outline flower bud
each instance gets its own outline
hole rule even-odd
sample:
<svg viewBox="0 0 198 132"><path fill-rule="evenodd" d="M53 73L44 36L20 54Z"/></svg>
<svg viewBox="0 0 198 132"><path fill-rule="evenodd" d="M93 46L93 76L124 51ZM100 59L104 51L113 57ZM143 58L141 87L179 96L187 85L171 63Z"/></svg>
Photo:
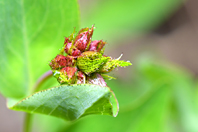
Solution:
<svg viewBox="0 0 198 132"><path fill-rule="evenodd" d="M52 69L55 70L60 69L66 66L67 65L66 58L66 57L62 55L58 55L49 63L51 64L49 64Z"/></svg>
<svg viewBox="0 0 198 132"><path fill-rule="evenodd" d="M93 34L93 30L94 28L93 25L91 29L87 28L84 28L80 31L79 32L75 39L74 46L82 52L84 52L85 51L87 46L88 46L91 41L91 38Z"/></svg>
<svg viewBox="0 0 198 132"><path fill-rule="evenodd" d="M89 51L95 51L100 52L106 43L107 42L103 42L102 40L95 40L91 42L89 49Z"/></svg>
<svg viewBox="0 0 198 132"><path fill-rule="evenodd" d="M77 39L74 45L78 48L76 49L78 49L82 52L85 51L86 48L88 43L89 43L89 41L87 37L88 37L88 32L84 32L86 33L79 34L77 37Z"/></svg>
<svg viewBox="0 0 198 132"><path fill-rule="evenodd" d="M66 58L66 66L75 66L76 64L76 62L75 57L67 55Z"/></svg>
<svg viewBox="0 0 198 132"><path fill-rule="evenodd" d="M72 45L72 43L66 43L65 48L64 49L67 54L71 55L69 52L70 49Z"/></svg>
<svg viewBox="0 0 198 132"><path fill-rule="evenodd" d="M107 85L105 81L102 76L98 73L94 74L93 75L89 77L88 75L87 80L86 84L87 83L90 84L100 85L98 86L106 87Z"/></svg>
<svg viewBox="0 0 198 132"><path fill-rule="evenodd" d="M72 56L76 58L81 54L80 50L77 49L73 49L73 50L71 54Z"/></svg>
<svg viewBox="0 0 198 132"><path fill-rule="evenodd" d="M80 71L78 71L77 76L77 82L75 83L80 84L85 84L86 80L86 77L84 73Z"/></svg>
<svg viewBox="0 0 198 132"><path fill-rule="evenodd" d="M68 39L70 38L65 38L64 44L67 44L72 42Z"/></svg>
<svg viewBox="0 0 198 132"><path fill-rule="evenodd" d="M63 74L69 78L69 79L72 78L77 70L77 68L75 67L65 67L61 69L60 72L65 73Z"/></svg>
<svg viewBox="0 0 198 132"><path fill-rule="evenodd" d="M75 46L72 46L72 43L68 43L65 45L65 49L64 49L66 53L75 57L79 56L81 53L80 49L79 51Z"/></svg>
<svg viewBox="0 0 198 132"><path fill-rule="evenodd" d="M64 45L60 51L59 55L56 56L49 64L53 72L53 74L57 79L60 84L83 84L87 83L92 84L103 86L107 86L103 78L104 77L107 79L113 79L113 77L103 74L109 72L113 70L114 68L119 67L123 67L131 65L133 65L129 62L121 61L119 60L121 56L117 59L114 60L110 57L103 55L104 51L104 47L106 43L101 40L97 40L91 41L94 29L94 25L90 28L85 28L81 29L75 37L75 29L74 31L69 37L65 38ZM66 57L64 54L67 53Z"/></svg>
<svg viewBox="0 0 198 132"><path fill-rule="evenodd" d="M57 70L53 71L53 74L57 79L60 84L71 84L75 82L76 78L75 73L77 70L77 68L75 67L65 67L60 70Z"/></svg>

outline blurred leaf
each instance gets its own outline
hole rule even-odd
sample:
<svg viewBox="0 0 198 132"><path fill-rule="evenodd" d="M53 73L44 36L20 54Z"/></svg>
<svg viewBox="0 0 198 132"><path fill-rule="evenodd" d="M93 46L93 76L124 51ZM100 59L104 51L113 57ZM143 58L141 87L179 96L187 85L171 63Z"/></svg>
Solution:
<svg viewBox="0 0 198 132"><path fill-rule="evenodd" d="M34 121L33 127L31 128L33 128L32 132L57 132L57 130L61 130L59 129L70 125L71 123L70 121L66 121L61 119L62 118L58 118L51 116L40 114L34 114L33 123Z"/></svg>
<svg viewBox="0 0 198 132"><path fill-rule="evenodd" d="M142 97L151 90L151 86L148 87L150 88L140 87L138 86L140 85L135 84L134 80L125 81L118 79L117 80L113 80L107 81L108 86L112 88L116 96L116 97L119 101L119 105L121 109L124 107L128 106L129 105L135 101Z"/></svg>
<svg viewBox="0 0 198 132"><path fill-rule="evenodd" d="M126 109L120 109L120 112L116 118L114 118L106 116L90 116L82 119L76 122L68 128L68 127L61 131L77 132L81 131L82 132L92 131L97 132L110 132L108 131L117 132L163 132L165 127L166 120L166 116L168 109L168 105L169 103L171 90L169 85L164 82L160 83L153 88L155 89L152 93L147 96L147 99L138 106L136 107L129 107Z"/></svg>
<svg viewBox="0 0 198 132"><path fill-rule="evenodd" d="M85 26L90 26L95 23L96 28L96 32L95 32L93 37L97 39L102 39L106 40L111 43L115 42L118 40L122 40L126 38L131 38L133 34L134 35L140 34L152 29L159 25L161 23L169 17L170 17L172 13L176 11L181 5L184 2L181 0L167 0L163 1L155 0L126 0L122 1L118 0L108 1L104 0L100 0L97 4L84 9L82 13L82 25ZM83 5L86 7L87 5L88 4Z"/></svg>
<svg viewBox="0 0 198 132"><path fill-rule="evenodd" d="M139 69L141 73L150 83L164 79L167 79L172 84L171 86L174 90L174 96L173 101L176 108L177 113L176 111L175 113L178 119L180 127L179 132L182 129L187 132L197 132L198 130L197 121L198 123L198 103L196 91L195 87L195 83L191 74L187 71L178 66L176 66L166 62L166 63L161 62L155 63L158 61L149 60L145 58L141 61L141 65Z"/></svg>
<svg viewBox="0 0 198 132"><path fill-rule="evenodd" d="M5 0L1 0L0 3L0 57L1 55L0 64L0 91L5 97L16 98L20 98L30 93L37 79L45 72L50 69L48 65L49 61L53 58L58 51L54 50L63 45L64 41L64 36L68 36L72 32L74 27L78 28L79 21L78 14L78 8L77 1L65 0L58 1L54 0L34 1L35 0L21 1Z"/></svg>
<svg viewBox="0 0 198 132"><path fill-rule="evenodd" d="M22 100L12 107L9 109L23 111L33 113L40 113L54 116L68 120L74 120L86 115L92 114L109 115L116 116L118 111L117 104L112 104L110 99L113 93L108 87L103 87L96 85L89 85L86 84L82 85L73 85L69 86L67 85L63 85L42 91L36 93ZM117 108L117 110L113 109L113 107ZM114 96L114 103L116 99Z"/></svg>

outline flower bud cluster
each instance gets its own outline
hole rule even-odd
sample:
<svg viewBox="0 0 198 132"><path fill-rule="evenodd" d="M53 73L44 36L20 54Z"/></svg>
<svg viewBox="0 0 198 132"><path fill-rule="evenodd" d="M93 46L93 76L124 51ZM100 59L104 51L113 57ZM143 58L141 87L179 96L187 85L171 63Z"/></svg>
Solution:
<svg viewBox="0 0 198 132"><path fill-rule="evenodd" d="M63 51L55 57L49 64L53 72L54 77L56 77L59 83L62 84L82 84L86 83L99 85L104 86L106 86L106 83L101 75L109 72L113 70L114 68L119 67L123 67L131 65L131 63L129 62L121 61L118 59L113 60L111 57L106 57L108 56L103 55L104 49L106 42L105 42L101 40L96 40L92 41L92 37L94 29L94 25L90 28L84 28L80 30L76 36L75 37L75 32L70 35L69 37L65 38L64 45L61 51ZM111 77L109 76L109 78L113 78Z"/></svg>

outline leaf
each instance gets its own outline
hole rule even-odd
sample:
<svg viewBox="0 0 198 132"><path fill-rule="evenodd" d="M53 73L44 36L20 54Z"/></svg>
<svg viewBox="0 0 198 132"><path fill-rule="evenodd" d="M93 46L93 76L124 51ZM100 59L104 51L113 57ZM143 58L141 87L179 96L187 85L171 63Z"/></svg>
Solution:
<svg viewBox="0 0 198 132"><path fill-rule="evenodd" d="M155 89L151 93L147 94L145 99L139 103L139 105L135 107L130 106L126 109L121 108L119 114L116 118L114 118L107 116L90 116L82 119L77 122L73 123L70 127L66 126L68 127L61 132L63 132L67 131L72 132L77 132L81 131L84 132L88 131L101 132L111 132L109 131L116 132L162 132L165 130L166 126L165 127L166 119L166 115L169 109L170 98L171 94L171 89L169 84L165 82L161 82L161 83L152 88Z"/></svg>
<svg viewBox="0 0 198 132"><path fill-rule="evenodd" d="M33 131L38 132L60 132L57 130L61 130L60 129L70 125L72 122L67 121L60 119L62 118L57 118L53 116L50 116L42 114L34 114L34 117L32 123L33 121L33 127L32 125L33 130L31 131L35 132Z"/></svg>
<svg viewBox="0 0 198 132"><path fill-rule="evenodd" d="M140 62L143 63L139 67L142 73L150 83L161 80L165 79L169 80L169 82L173 85L171 86L174 90L173 95L174 95L174 99L173 103L175 108L174 112L173 110L171 111L174 116L175 117L171 117L171 120L177 122L177 126L175 126L180 128L179 131L183 130L184 131L194 132L198 131L198 125L197 127L198 117L198 102L196 97L195 84L193 76L185 69L178 66L171 65L166 62L167 63L162 63L162 62L158 64L156 60L155 61L151 61L151 59L149 59L143 58L145 59Z"/></svg>
<svg viewBox="0 0 198 132"><path fill-rule="evenodd" d="M167 0L163 1L155 0L147 0L149 1L141 0L125 0L125 2L119 0L107 1L102 0L102 1L96 3L88 7L90 8L81 8L84 9L81 13L82 15L82 25L85 26L89 26L93 24L94 23L96 27L96 30L93 36L93 39L101 39L101 38L108 41L108 43L119 43L116 41L121 41L122 45L123 40L126 39L131 38L138 34L146 32L146 31L154 28L160 24L169 17L174 12L178 9L183 2L180 0ZM92 2L91 0L89 4ZM114 45L110 45L108 46L112 46ZM105 33L104 31L105 28Z"/></svg>
<svg viewBox="0 0 198 132"><path fill-rule="evenodd" d="M72 31L75 26L78 30L79 19L78 6L76 0L64 0L59 1L55 0L44 0L40 1L28 0L29 1L23 0L18 1L8 0L1 0L0 3L0 54L1 57L0 62L0 91L5 97L16 98L20 98L25 96L31 93L35 83L38 78L47 71L50 70L48 64L58 51L57 48L62 46L64 42L64 37L68 36Z"/></svg>
<svg viewBox="0 0 198 132"><path fill-rule="evenodd" d="M113 103L113 106L111 102L112 98L111 97L113 93L108 87L103 87L96 85L91 85L85 84L83 85L70 85L72 86L64 85L58 86L53 88L38 92L22 100L12 107L10 109L14 110L23 111L31 113L39 113L43 114L50 115L62 118L66 120L75 120L83 116L91 114L109 115L116 116L118 111L117 104ZM116 98L114 96L113 101L115 102Z"/></svg>
<svg viewBox="0 0 198 132"><path fill-rule="evenodd" d="M108 80L117 79L109 75L105 74L101 74L101 76L106 80Z"/></svg>

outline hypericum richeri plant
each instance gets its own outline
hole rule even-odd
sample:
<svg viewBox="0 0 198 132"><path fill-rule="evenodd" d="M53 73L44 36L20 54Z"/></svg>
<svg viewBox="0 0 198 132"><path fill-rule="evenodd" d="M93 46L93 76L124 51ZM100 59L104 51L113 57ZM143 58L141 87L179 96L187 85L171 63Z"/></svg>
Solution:
<svg viewBox="0 0 198 132"><path fill-rule="evenodd" d="M104 55L104 46L107 44L101 40L96 40L92 41L92 37L94 29L94 25L90 28L83 28L75 35L74 31L69 37L65 38L64 44L60 52L49 64L52 71L47 72L39 79L35 86L34 92L29 96L13 104L13 101L10 101L9 108L13 110L24 111L28 113L38 113L43 114L50 115L70 121L78 119L87 115L95 114L104 115L110 115L116 117L118 113L119 109L119 105L114 93L107 85L104 79L110 79L114 78L106 74L110 72L117 67L123 67L131 65L131 63L120 60L120 56L118 59L112 59L111 57ZM40 87L52 74L58 81L61 85L41 90ZM31 114L26 114L25 120L29 123Z"/></svg>

